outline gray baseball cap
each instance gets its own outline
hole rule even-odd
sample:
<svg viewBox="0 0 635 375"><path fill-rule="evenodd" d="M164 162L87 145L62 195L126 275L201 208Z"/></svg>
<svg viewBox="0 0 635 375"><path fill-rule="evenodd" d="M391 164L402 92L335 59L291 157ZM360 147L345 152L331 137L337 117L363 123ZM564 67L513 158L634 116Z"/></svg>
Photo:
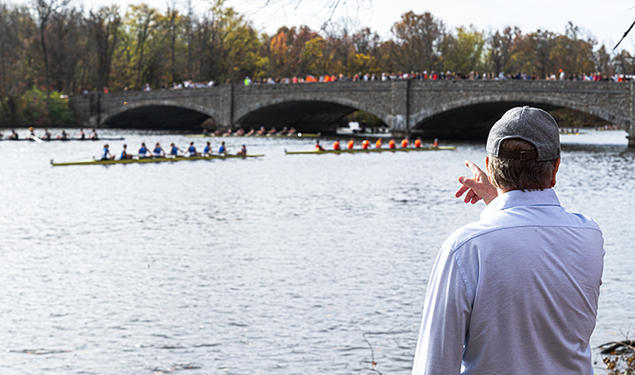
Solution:
<svg viewBox="0 0 635 375"><path fill-rule="evenodd" d="M525 106L523 107L516 107L509 110L494 124L489 133L486 149L488 154L494 157L510 159L546 161L554 160L560 157L560 150L559 129L557 123L551 115L542 109ZM507 139L520 139L529 142L535 147L537 152L529 151L505 152L500 150L500 146L502 141Z"/></svg>

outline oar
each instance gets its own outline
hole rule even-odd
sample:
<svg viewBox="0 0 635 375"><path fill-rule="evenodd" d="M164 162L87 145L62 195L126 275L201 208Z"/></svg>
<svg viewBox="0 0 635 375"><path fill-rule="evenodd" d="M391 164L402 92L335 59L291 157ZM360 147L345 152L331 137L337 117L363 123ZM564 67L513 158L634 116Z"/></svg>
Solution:
<svg viewBox="0 0 635 375"><path fill-rule="evenodd" d="M30 135L30 137L29 138L35 141L40 144L43 143L43 140L38 137L34 135Z"/></svg>

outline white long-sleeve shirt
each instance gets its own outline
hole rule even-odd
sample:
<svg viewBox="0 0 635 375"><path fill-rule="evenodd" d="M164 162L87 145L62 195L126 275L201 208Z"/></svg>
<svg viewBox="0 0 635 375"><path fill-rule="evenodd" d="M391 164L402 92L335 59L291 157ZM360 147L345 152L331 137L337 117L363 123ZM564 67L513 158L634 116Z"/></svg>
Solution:
<svg viewBox="0 0 635 375"><path fill-rule="evenodd" d="M426 293L421 327L412 371L412 375L497 375L593 374L589 340L595 325L604 254L602 233L596 223L583 215L570 213L561 207L554 191L547 189L540 191L510 191L494 199L482 212L480 220L457 230L445 241L433 267Z"/></svg>

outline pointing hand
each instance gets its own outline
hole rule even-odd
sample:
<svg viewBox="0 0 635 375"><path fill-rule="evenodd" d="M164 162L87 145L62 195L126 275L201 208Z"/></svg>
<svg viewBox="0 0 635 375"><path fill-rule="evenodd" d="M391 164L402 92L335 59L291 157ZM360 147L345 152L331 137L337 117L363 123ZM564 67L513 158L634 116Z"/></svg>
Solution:
<svg viewBox="0 0 635 375"><path fill-rule="evenodd" d="M473 177L469 178L462 176L458 179L462 186L455 192L455 197L460 198L465 192L464 202L474 204L482 199L488 205L498 194L496 189L489 181L487 174L471 161L465 161L465 165L473 172Z"/></svg>

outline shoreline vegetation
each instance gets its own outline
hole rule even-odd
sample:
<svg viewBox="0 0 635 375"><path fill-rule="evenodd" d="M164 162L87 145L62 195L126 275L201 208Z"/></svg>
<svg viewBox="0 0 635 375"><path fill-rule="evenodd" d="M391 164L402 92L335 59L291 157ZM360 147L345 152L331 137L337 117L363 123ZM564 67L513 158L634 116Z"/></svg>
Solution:
<svg viewBox="0 0 635 375"><path fill-rule="evenodd" d="M347 80L420 74L458 79L572 79L615 80L633 72L635 64L631 53L625 49L613 52L571 22L567 24L564 33L541 30L526 32L512 25L500 30L482 30L473 25L451 28L430 13L406 12L393 24L390 37L382 38L368 26L351 31L344 23L331 22L319 32L306 26L282 26L271 36L255 28L250 20L220 0L215 0L204 14L195 13L191 8L169 6L163 11L141 2L123 9L115 5L86 10L62 0L36 0L29 5L0 3L0 127L15 126L55 127L74 123L67 97L91 91L107 93L117 91L166 89L225 83L281 83L309 77L336 77ZM568 127L586 127L574 121Z"/></svg>
<svg viewBox="0 0 635 375"><path fill-rule="evenodd" d="M623 340L618 342L610 342L600 345L599 348L601 351L602 359L608 370L608 375L631 375L635 374L635 340Z"/></svg>

